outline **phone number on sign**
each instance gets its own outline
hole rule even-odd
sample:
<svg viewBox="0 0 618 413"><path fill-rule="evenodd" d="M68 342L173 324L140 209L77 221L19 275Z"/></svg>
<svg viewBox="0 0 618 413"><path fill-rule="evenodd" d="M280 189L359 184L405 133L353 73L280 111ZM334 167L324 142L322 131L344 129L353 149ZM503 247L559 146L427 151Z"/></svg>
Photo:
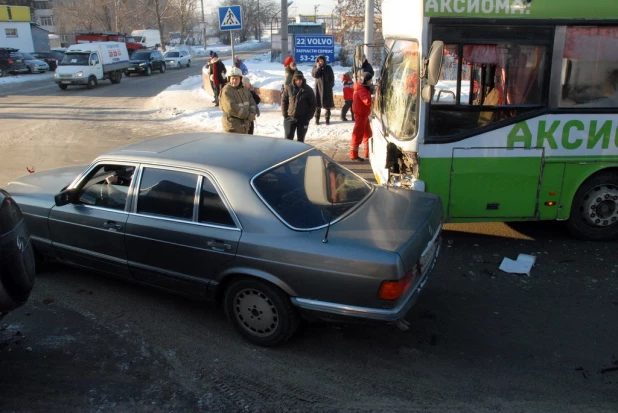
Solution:
<svg viewBox="0 0 618 413"><path fill-rule="evenodd" d="M316 55L300 55L299 57L299 61L302 62L313 62L318 58L316 57L321 56L318 54L314 54ZM329 62L330 60L328 55L325 55L326 61Z"/></svg>

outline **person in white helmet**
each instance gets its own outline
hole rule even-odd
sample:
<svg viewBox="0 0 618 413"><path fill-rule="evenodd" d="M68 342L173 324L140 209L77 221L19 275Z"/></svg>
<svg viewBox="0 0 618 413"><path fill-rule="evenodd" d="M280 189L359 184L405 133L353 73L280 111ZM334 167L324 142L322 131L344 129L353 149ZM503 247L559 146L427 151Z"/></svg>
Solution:
<svg viewBox="0 0 618 413"><path fill-rule="evenodd" d="M226 132L247 134L253 121L255 120L256 116L257 105L250 92L242 85L242 73L240 69L233 67L228 71L228 82L222 90L220 98L220 106L223 112L222 123L223 127Z"/></svg>

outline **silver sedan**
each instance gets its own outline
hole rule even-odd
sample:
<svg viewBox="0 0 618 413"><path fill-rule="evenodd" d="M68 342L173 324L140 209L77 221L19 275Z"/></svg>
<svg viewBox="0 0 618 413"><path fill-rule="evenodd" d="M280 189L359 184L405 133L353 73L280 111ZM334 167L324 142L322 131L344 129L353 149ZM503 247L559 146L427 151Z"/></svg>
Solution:
<svg viewBox="0 0 618 413"><path fill-rule="evenodd" d="M182 50L178 51L170 51L164 54L166 66L170 68L181 68L182 66L187 67L191 67L191 55L187 51Z"/></svg>
<svg viewBox="0 0 618 413"><path fill-rule="evenodd" d="M439 197L426 193L372 185L307 144L278 139L247 135L190 133L168 136L132 144L104 154L87 167L70 167L34 173L10 183L7 188L24 212L37 254L199 299L213 300L221 305L237 331L252 343L269 346L285 342L296 330L302 317L323 319L370 320L400 324L428 280L439 251L443 211Z"/></svg>

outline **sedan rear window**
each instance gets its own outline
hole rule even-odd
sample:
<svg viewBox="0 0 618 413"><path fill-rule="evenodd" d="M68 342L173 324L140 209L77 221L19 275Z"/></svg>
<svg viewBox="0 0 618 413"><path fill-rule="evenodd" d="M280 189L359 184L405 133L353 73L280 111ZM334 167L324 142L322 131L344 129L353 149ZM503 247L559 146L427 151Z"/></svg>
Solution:
<svg viewBox="0 0 618 413"><path fill-rule="evenodd" d="M310 230L322 227L340 218L352 210L371 194L372 186L366 181L333 161L318 151L311 151L269 170L255 177L252 182L255 189L271 210L285 223L294 229Z"/></svg>

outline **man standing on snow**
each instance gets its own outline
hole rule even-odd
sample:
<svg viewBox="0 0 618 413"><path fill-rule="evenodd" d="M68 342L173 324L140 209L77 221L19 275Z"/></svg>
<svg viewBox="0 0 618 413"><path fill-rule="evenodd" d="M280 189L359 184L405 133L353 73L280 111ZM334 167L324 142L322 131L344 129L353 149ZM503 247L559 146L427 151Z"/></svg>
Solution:
<svg viewBox="0 0 618 413"><path fill-rule="evenodd" d="M355 82L352 108L355 118L355 122L352 134L350 154L350 160L361 162L365 160L357 154L362 141L364 147L364 154L365 158L369 157L368 139L373 136L369 118L371 111L372 98L370 89L372 77L371 73L363 73L362 81Z"/></svg>
<svg viewBox="0 0 618 413"><path fill-rule="evenodd" d="M227 132L248 134L252 123L256 117L256 104L249 90L244 87L242 83L242 73L240 69L232 67L229 74L229 83L223 89L221 96L221 108L223 112L222 121L223 128Z"/></svg>
<svg viewBox="0 0 618 413"><path fill-rule="evenodd" d="M225 76L227 71L223 62L219 60L216 52L212 55L212 60L210 64L210 69L209 73L214 85L213 89L215 106L219 106L219 96L221 89L226 83Z"/></svg>
<svg viewBox="0 0 618 413"><path fill-rule="evenodd" d="M282 114L284 118L284 124L285 138L289 140L293 140L296 133L298 142L303 142L308 130L308 125L316 110L316 103L315 96L312 89L306 83L303 73L300 71L296 71L290 84L285 85L281 100L281 104Z"/></svg>
<svg viewBox="0 0 618 413"><path fill-rule="evenodd" d="M330 119L330 111L334 106L333 89L335 82L334 74L330 65L326 64L326 59L324 55L319 55L316 60L316 65L312 71L312 75L315 79L315 91L317 110L315 116L316 121L315 122L318 126L322 107L326 110L325 117L326 125L329 125Z"/></svg>

